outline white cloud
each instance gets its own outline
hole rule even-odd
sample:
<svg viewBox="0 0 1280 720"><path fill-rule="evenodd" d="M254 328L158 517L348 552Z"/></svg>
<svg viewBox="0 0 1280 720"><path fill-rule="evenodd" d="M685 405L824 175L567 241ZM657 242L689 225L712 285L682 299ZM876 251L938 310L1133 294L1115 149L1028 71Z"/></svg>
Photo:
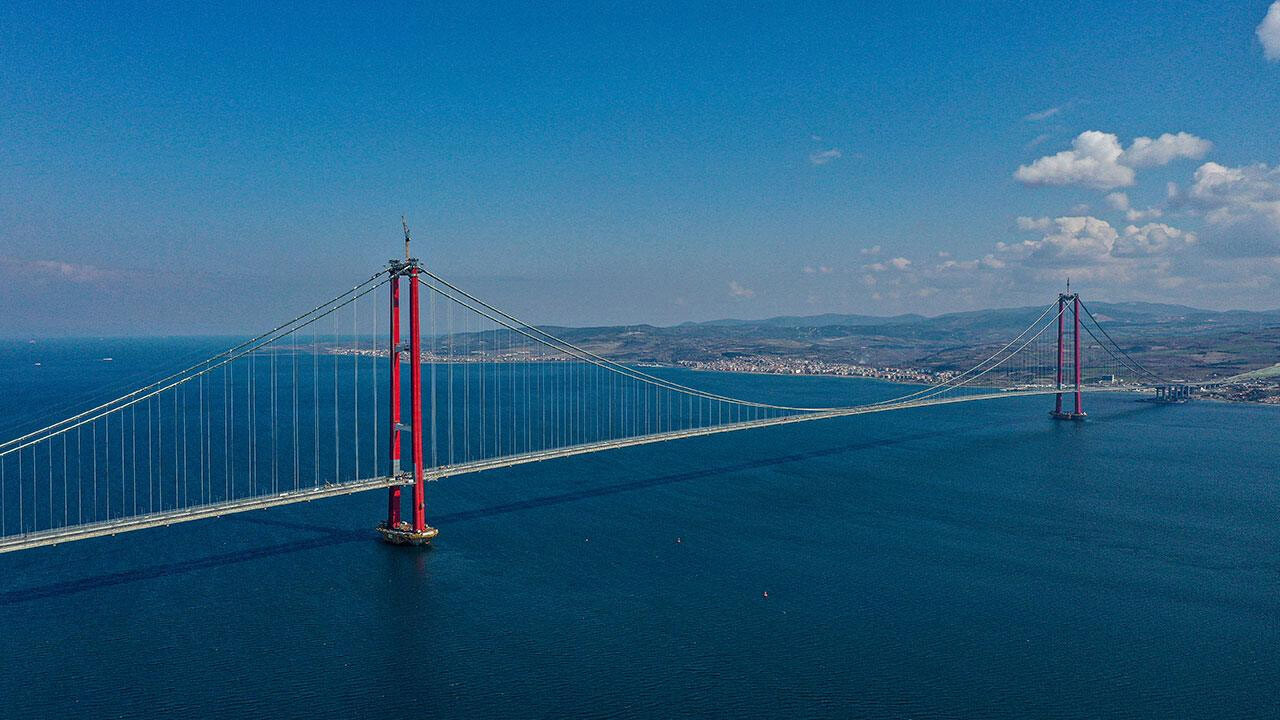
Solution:
<svg viewBox="0 0 1280 720"><path fill-rule="evenodd" d="M804 266L801 270L806 274L830 274L834 271L832 267L824 265L817 266Z"/></svg>
<svg viewBox="0 0 1280 720"><path fill-rule="evenodd" d="M1051 226L1051 221L1048 217L1034 218L1021 216L1016 219L1017 227L1022 230L1026 231L1039 230L1046 230Z"/></svg>
<svg viewBox="0 0 1280 720"><path fill-rule="evenodd" d="M1130 209L1130 202L1126 193L1122 192L1111 192L1104 198L1111 208L1118 211L1126 211Z"/></svg>
<svg viewBox="0 0 1280 720"><path fill-rule="evenodd" d="M1235 167L1229 167L1210 162L1202 165L1195 171L1193 183L1184 195L1173 191L1173 202L1204 215L1210 246L1223 254L1242 256L1280 256L1280 166L1270 167L1264 164Z"/></svg>
<svg viewBox="0 0 1280 720"><path fill-rule="evenodd" d="M1060 113L1062 109L1060 106L1055 106L1039 111L1027 114L1023 119L1029 122L1035 122L1042 121Z"/></svg>
<svg viewBox="0 0 1280 720"><path fill-rule="evenodd" d="M1122 264L1129 258L1146 258L1173 253L1198 242L1195 234L1162 223L1150 223L1140 227L1131 224L1120 231L1104 220L1087 216L1066 216L1053 219L1049 229L1027 227L1044 233L1039 238L1011 244L997 243L995 256L1029 266L1050 267L1091 267Z"/></svg>
<svg viewBox="0 0 1280 720"><path fill-rule="evenodd" d="M868 293L874 292L885 301L910 303L910 299L938 293L973 307L989 307L996 299L1021 298L1012 302L1037 302L1070 277L1074 288L1079 283L1083 291L1096 299L1139 299L1163 302L1196 302L1217 307L1242 304L1273 306L1280 287L1280 257L1215 257L1202 250L1207 241L1201 234L1158 222L1117 225L1091 216L1063 216L1051 218L1025 218L1022 224L1028 237L1020 242L997 243L993 252L970 259L940 256L895 270L887 261L868 266L861 280ZM1108 201L1119 205L1119 197Z"/></svg>
<svg viewBox="0 0 1280 720"><path fill-rule="evenodd" d="M1212 143L1189 133L1181 132L1176 134L1164 133L1154 140L1145 136L1136 138L1128 149L1118 158L1121 164L1134 168L1139 168L1166 165L1178 158L1201 159L1212 147Z"/></svg>
<svg viewBox="0 0 1280 720"><path fill-rule="evenodd" d="M1141 227L1130 225L1124 228L1123 232L1113 243L1111 254L1116 257L1142 257L1158 255L1175 251L1187 246L1194 245L1197 241L1196 235L1162 223L1149 223Z"/></svg>
<svg viewBox="0 0 1280 720"><path fill-rule="evenodd" d="M1280 61L1280 0L1271 4L1267 13L1256 29L1256 34L1263 47L1266 59L1272 61Z"/></svg>
<svg viewBox="0 0 1280 720"><path fill-rule="evenodd" d="M877 244L871 247L861 249L859 254L866 256L873 256L878 255L881 251L881 246Z"/></svg>
<svg viewBox="0 0 1280 720"><path fill-rule="evenodd" d="M1110 189L1134 184L1134 170L1118 163L1123 151L1116 135L1092 130L1083 132L1073 140L1072 149L1038 159L1030 165L1020 166L1015 173L1015 178L1027 185L1059 185L1078 184L1101 189Z"/></svg>
<svg viewBox="0 0 1280 720"><path fill-rule="evenodd" d="M740 284L739 282L730 280L729 283L729 292L732 297L742 299L749 299L755 297L755 291L752 290Z"/></svg>
<svg viewBox="0 0 1280 720"><path fill-rule="evenodd" d="M831 148L830 149L814 152L809 157L810 164L816 165L825 165L843 156L839 148Z"/></svg>
<svg viewBox="0 0 1280 720"><path fill-rule="evenodd" d="M1145 220L1156 219L1163 216L1163 212L1160 208L1154 207L1150 207L1145 210L1140 210L1132 208L1125 212L1125 217L1128 222L1140 222Z"/></svg>
<svg viewBox="0 0 1280 720"><path fill-rule="evenodd" d="M1079 185L1104 190L1130 186L1135 183L1135 168L1165 165L1177 158L1201 158L1213 146L1210 142L1188 133L1164 134L1155 139L1144 137L1136 138L1126 151L1115 134L1090 130L1081 133L1073 140L1071 149L1040 158L1029 165L1020 166L1014 174L1015 178L1027 185Z"/></svg>
<svg viewBox="0 0 1280 720"><path fill-rule="evenodd" d="M1035 262L1039 264L1056 264L1066 261L1095 261L1109 255L1118 234L1110 224L1105 221L1087 216L1067 216L1054 219L1048 232L1040 238L1012 244L996 243L997 254L1019 260Z"/></svg>
<svg viewBox="0 0 1280 720"><path fill-rule="evenodd" d="M891 270L905 271L911 266L912 261L904 257L896 257L884 262L878 262L865 265L863 269L875 272L885 272Z"/></svg>
<svg viewBox="0 0 1280 720"><path fill-rule="evenodd" d="M1122 192L1114 192L1106 195L1106 201L1111 208L1124 213L1125 218L1130 222L1140 222L1144 220L1159 218L1164 214L1160 208L1150 207L1146 210L1139 210L1131 206L1128 196Z"/></svg>
<svg viewBox="0 0 1280 720"><path fill-rule="evenodd" d="M1210 161L1197 169L1194 175L1194 182L1188 193L1190 199L1216 209L1222 209L1231 212L1247 209L1254 210L1266 208L1280 200L1280 167L1270 168L1264 164L1236 167L1227 167Z"/></svg>

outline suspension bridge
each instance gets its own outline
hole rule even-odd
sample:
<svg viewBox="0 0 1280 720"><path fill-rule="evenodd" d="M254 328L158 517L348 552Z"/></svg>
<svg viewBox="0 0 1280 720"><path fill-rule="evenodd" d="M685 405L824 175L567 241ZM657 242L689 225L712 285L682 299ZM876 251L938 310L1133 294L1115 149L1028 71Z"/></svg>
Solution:
<svg viewBox="0 0 1280 720"><path fill-rule="evenodd" d="M1185 398L1188 387L1160 378L1135 361L1109 334L1076 293L1060 294L1016 336L982 350L980 363L893 398L854 405L811 406L772 398L734 398L679 383L658 369L625 364L551 334L476 297L410 257L407 229L405 258L390 263L353 287L264 333L130 391L0 443L0 553L33 548L370 490L387 491L387 517L376 527L388 543L426 545L438 532L425 521L427 481L632 446L834 418L1035 395L1054 396L1052 417L1070 422L1084 420L1083 394L1102 391L1153 389L1166 401ZM402 515L406 488L411 512Z"/></svg>

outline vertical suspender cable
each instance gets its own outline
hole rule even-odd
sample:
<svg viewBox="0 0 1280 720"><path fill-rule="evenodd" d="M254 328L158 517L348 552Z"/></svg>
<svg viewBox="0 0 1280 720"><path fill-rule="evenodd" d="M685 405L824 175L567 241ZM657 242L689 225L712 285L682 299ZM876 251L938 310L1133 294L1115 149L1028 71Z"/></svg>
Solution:
<svg viewBox="0 0 1280 720"><path fill-rule="evenodd" d="M293 489L298 490L300 480L299 425L298 397L298 356L296 334L296 330L292 330L290 334L291 360L292 390L292 441L293 463Z"/></svg>
<svg viewBox="0 0 1280 720"><path fill-rule="evenodd" d="M336 482L340 480L340 464L339 423L338 362L341 356L336 353L337 336L339 332L336 312L333 316L333 333L331 342L333 346L329 352L329 357L333 370L332 376L333 382L333 427L334 443L333 447L334 455L334 465L331 478Z"/></svg>

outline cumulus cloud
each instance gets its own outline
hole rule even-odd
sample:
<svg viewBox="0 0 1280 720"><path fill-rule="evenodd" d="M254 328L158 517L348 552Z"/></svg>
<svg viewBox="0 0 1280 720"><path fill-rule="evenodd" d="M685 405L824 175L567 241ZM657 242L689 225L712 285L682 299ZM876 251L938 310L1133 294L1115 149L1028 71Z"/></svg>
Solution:
<svg viewBox="0 0 1280 720"><path fill-rule="evenodd" d="M1107 195L1105 199L1110 207L1114 210L1124 213L1125 218L1130 222L1139 222L1160 217L1164 214L1160 208L1150 207L1145 210L1139 210L1131 206L1130 200L1125 192L1114 192Z"/></svg>
<svg viewBox="0 0 1280 720"><path fill-rule="evenodd" d="M1172 188L1172 202L1203 215L1213 248L1225 254L1241 256L1280 256L1280 166L1270 167L1264 164L1230 167L1210 162L1202 165L1195 171L1193 183L1184 195Z"/></svg>
<svg viewBox="0 0 1280 720"><path fill-rule="evenodd" d="M1125 258L1154 256L1176 251L1195 244L1198 238L1195 234L1161 223L1149 223L1141 227L1129 224L1113 242L1111 253L1114 257Z"/></svg>
<svg viewBox="0 0 1280 720"><path fill-rule="evenodd" d="M997 243L997 253L1013 259L1035 262L1041 264L1060 264L1064 262L1078 262L1084 260L1095 260L1109 255L1118 234L1110 224L1103 220L1087 216L1064 216L1053 220L1046 234L1037 239L1029 239L1015 244Z"/></svg>
<svg viewBox="0 0 1280 720"><path fill-rule="evenodd" d="M957 260L947 259L937 265L935 269L940 272L957 271L972 271L982 268L996 270L1006 267L1006 263L992 254L988 254L979 259L965 260Z"/></svg>
<svg viewBox="0 0 1280 720"><path fill-rule="evenodd" d="M1044 233L1038 238L1012 244L996 243L997 255L1004 258L1042 266L1089 265L1112 263L1118 259L1148 257L1175 252L1196 243L1196 234L1161 223L1149 223L1143 226L1129 225L1119 232L1107 221L1088 216L1065 216L1053 219Z"/></svg>
<svg viewBox="0 0 1280 720"><path fill-rule="evenodd" d="M1118 163L1123 151L1116 135L1097 131L1085 131L1073 140L1072 149L1041 158L1029 165L1020 166L1015 173L1015 178L1027 185L1059 185L1078 184L1101 189L1108 189L1134 184L1134 170Z"/></svg>
<svg viewBox="0 0 1280 720"><path fill-rule="evenodd" d="M1280 61L1280 0L1271 4L1267 13L1256 29L1256 34L1263 47L1266 59L1272 61Z"/></svg>
<svg viewBox="0 0 1280 720"><path fill-rule="evenodd" d="M1132 221L1124 225L1088 215L1016 218L1021 239L997 243L991 252L965 257L942 251L915 263L904 257L863 265L862 285L881 300L911 306L911 300L937 292L975 307L989 307L995 297L1036 303L1048 288L1058 287L1068 276L1096 298L1208 303L1212 305L1275 305L1273 297L1280 297L1280 169L1259 165L1233 168L1205 162L1191 186L1174 194L1171 207L1177 217L1200 216L1205 224L1194 231L1162 222ZM1106 205L1127 215L1135 211L1127 194L1118 192L1108 195ZM1230 252L1209 245L1226 242L1230 239Z"/></svg>
<svg viewBox="0 0 1280 720"><path fill-rule="evenodd" d="M729 289L729 293L732 297L740 299L749 299L755 297L755 292L736 281L732 280L728 282Z"/></svg>
<svg viewBox="0 0 1280 720"><path fill-rule="evenodd" d="M829 149L814 152L809 156L809 160L812 165L824 165L842 157L842 153L840 149L834 147Z"/></svg>
<svg viewBox="0 0 1280 720"><path fill-rule="evenodd" d="M995 244L994 251L968 260L939 255L933 262L908 263L893 273L889 262L868 266L862 282L884 298L897 299L926 296L942 291L981 306L990 304L992 296L1025 293L1029 302L1069 277L1087 282L1097 296L1146 294L1155 299L1196 282L1193 274L1200 266L1188 251L1197 245L1197 234L1162 223L1133 224L1118 228L1102 219L1088 216L1064 216L1052 218L1027 218L1022 230L1030 236L1019 242Z"/></svg>
<svg viewBox="0 0 1280 720"><path fill-rule="evenodd" d="M1181 132L1175 134L1165 133L1154 139L1143 137L1136 138L1128 149L1123 152L1119 159L1120 163L1133 168L1139 168L1166 165L1176 159L1182 158L1199 159L1212 149L1212 143L1189 133Z"/></svg>
<svg viewBox="0 0 1280 720"><path fill-rule="evenodd" d="M824 265L817 266L804 266L802 269L805 274L830 274L834 271L832 267Z"/></svg>
<svg viewBox="0 0 1280 720"><path fill-rule="evenodd" d="M1081 133L1073 140L1071 149L1040 158L1029 165L1020 166L1014 174L1015 178L1026 185L1080 185L1102 190L1131 186L1135 181L1135 168L1165 165L1177 158L1200 158L1212 147L1211 143L1188 133L1164 134L1154 139L1146 137L1137 137L1128 149L1123 148L1116 134L1090 130Z"/></svg>
<svg viewBox="0 0 1280 720"><path fill-rule="evenodd" d="M1213 220L1225 220L1236 214L1246 214L1256 211L1270 212L1276 210L1276 205L1280 200L1280 166L1273 168L1261 163L1247 166L1230 167L1211 162L1199 166L1194 175L1194 182L1187 195L1191 200L1213 210L1208 219Z"/></svg>
<svg viewBox="0 0 1280 720"><path fill-rule="evenodd" d="M886 261L873 263L864 266L864 269L874 272L885 272L891 270L903 271L911 267L912 261L904 257L896 257Z"/></svg>
<svg viewBox="0 0 1280 720"><path fill-rule="evenodd" d="M1112 209L1120 211L1127 211L1131 207L1129 199L1126 193L1122 192L1111 192L1104 198L1108 204Z"/></svg>

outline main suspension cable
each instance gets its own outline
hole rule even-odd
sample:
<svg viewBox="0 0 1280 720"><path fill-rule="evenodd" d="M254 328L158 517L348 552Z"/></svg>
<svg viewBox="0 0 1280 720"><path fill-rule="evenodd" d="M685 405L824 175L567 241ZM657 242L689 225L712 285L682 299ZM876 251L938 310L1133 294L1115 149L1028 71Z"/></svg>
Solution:
<svg viewBox="0 0 1280 720"><path fill-rule="evenodd" d="M272 329L238 345L150 384L105 403L19 437L0 443L0 458L42 441L58 433L68 431L89 423L207 374L286 336L288 332L276 334L287 328L301 329L322 319L378 288L392 277L385 269L351 289ZM369 285L383 275L388 276L375 284Z"/></svg>
<svg viewBox="0 0 1280 720"><path fill-rule="evenodd" d="M451 290L475 303L478 307L420 279L426 287L512 331L516 332L536 342L589 363L649 384L692 395L742 405L800 412L816 412L835 408L796 407L767 404L718 395L686 386L631 368L588 351L520 320L462 290L424 269L421 273L436 280Z"/></svg>
<svg viewBox="0 0 1280 720"><path fill-rule="evenodd" d="M1088 316L1103 334L1120 353L1132 363L1129 367L1137 372L1144 374L1152 378L1161 383L1169 383L1171 382L1148 370L1131 357L1109 334L1106 330L1097 320L1086 305L1080 301L1081 306ZM1085 324L1086 331L1105 349L1115 357L1115 354L1093 334L1092 330Z"/></svg>

